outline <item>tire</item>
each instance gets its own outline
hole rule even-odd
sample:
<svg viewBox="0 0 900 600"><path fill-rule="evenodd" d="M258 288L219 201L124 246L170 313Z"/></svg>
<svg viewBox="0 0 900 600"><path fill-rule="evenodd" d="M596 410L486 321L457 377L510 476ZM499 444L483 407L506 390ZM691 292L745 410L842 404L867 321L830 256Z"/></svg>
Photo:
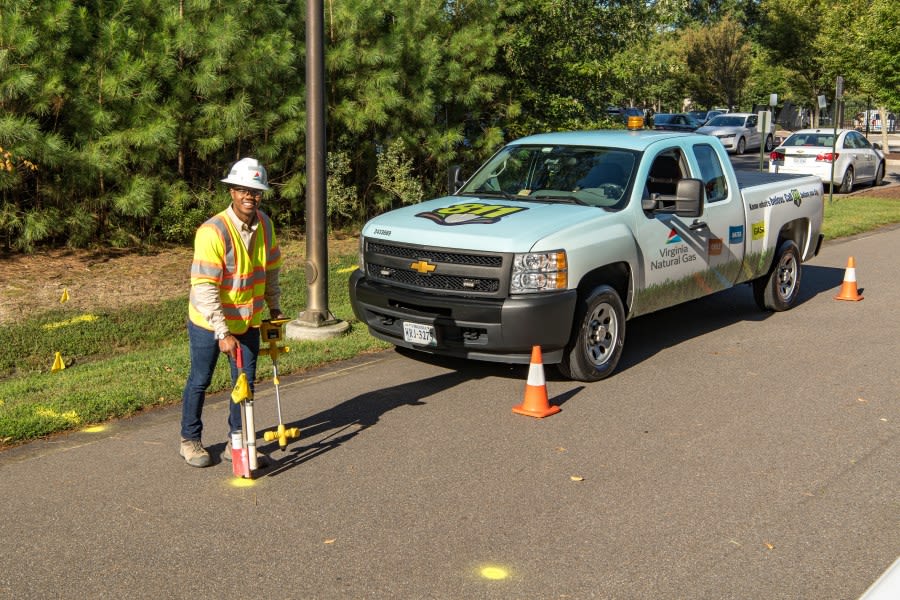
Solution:
<svg viewBox="0 0 900 600"><path fill-rule="evenodd" d="M851 193L853 191L854 181L854 172L852 166L848 166L845 172L838 191L845 194Z"/></svg>
<svg viewBox="0 0 900 600"><path fill-rule="evenodd" d="M596 288L587 296L579 300L578 306L569 345L565 348L562 360L558 367L561 374L568 379L589 382L602 380L614 372L623 350L625 334L625 313L623 304L617 292L610 286L604 285Z"/></svg>
<svg viewBox="0 0 900 600"><path fill-rule="evenodd" d="M799 295L801 278L801 265L800 252L796 244L789 239L780 244L771 268L766 276L753 280L753 288L754 300L760 309L779 312L788 310L794 306Z"/></svg>
<svg viewBox="0 0 900 600"><path fill-rule="evenodd" d="M875 177L873 181L873 187L878 187L882 185L885 172L885 165L882 161L877 168Z"/></svg>
<svg viewBox="0 0 900 600"><path fill-rule="evenodd" d="M744 138L740 137L737 143L736 150L736 154L739 155L743 155L745 151L746 147L746 142Z"/></svg>
<svg viewBox="0 0 900 600"><path fill-rule="evenodd" d="M773 139L771 135L766 136L765 147L765 152L770 152L774 149L774 144Z"/></svg>

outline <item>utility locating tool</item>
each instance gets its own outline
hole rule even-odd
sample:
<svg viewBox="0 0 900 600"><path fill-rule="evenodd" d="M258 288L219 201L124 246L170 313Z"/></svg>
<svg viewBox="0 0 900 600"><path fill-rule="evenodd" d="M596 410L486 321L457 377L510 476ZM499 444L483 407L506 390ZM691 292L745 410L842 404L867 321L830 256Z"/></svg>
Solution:
<svg viewBox="0 0 900 600"><path fill-rule="evenodd" d="M291 319L273 319L261 321L260 331L263 344L268 344L268 349L261 349L260 353L268 352L273 364L273 380L275 391L278 424L276 430L264 432L264 438L267 442L277 440L280 450L285 451L289 439L298 439L300 435L300 429L295 427L289 428L284 427L280 400L278 368L277 363L278 357L281 352L289 352L290 348L286 346L279 346L278 342L282 340L282 326Z"/></svg>

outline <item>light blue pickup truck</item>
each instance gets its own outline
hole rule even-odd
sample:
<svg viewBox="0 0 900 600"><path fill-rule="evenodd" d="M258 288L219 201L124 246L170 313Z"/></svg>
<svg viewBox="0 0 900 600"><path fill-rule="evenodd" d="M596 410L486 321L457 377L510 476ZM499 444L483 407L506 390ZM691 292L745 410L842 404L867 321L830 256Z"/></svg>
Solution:
<svg viewBox="0 0 900 600"><path fill-rule="evenodd" d="M708 136L657 131L586 131L535 135L507 144L461 185L458 170L450 172L451 195L388 212L370 220L361 231L361 266L349 279L353 310L374 336L400 346L428 353L512 363L529 363L532 346L540 345L545 363L557 364L564 377L585 381L601 380L614 372L625 341L626 320L744 283L751 283L755 300L762 309L779 311L791 308L800 293L801 263L816 255L822 242L823 188L818 177L734 171L721 141Z"/></svg>

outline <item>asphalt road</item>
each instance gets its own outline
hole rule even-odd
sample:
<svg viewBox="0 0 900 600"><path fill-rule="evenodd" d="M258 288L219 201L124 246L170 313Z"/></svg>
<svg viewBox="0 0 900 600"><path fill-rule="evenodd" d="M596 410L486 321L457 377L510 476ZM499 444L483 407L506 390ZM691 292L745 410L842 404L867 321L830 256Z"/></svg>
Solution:
<svg viewBox="0 0 900 600"><path fill-rule="evenodd" d="M626 349L617 375L595 385L562 381L547 367L547 389L561 413L541 420L511 413L524 396L526 367L450 361L419 362L390 350L299 377L281 379L284 417L304 433L284 451L266 445L276 463L252 481L232 478L228 464L192 469L177 456L179 407L158 410L90 432L80 432L0 452L0 598L123 598L472 599L855 599L900 555L900 369L900 327L899 228L825 245L822 254L804 267L801 304L785 314L758 312L746 286L629 322ZM206 442L217 452L225 440L226 395L208 401ZM834 301L849 256L854 256L863 302ZM271 383L262 383L256 403L260 430L275 422Z"/></svg>

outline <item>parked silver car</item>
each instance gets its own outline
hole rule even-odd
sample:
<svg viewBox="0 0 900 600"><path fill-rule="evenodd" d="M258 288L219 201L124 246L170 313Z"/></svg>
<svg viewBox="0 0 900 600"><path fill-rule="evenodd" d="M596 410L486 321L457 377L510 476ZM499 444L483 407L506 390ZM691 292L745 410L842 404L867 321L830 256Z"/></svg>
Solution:
<svg viewBox="0 0 900 600"><path fill-rule="evenodd" d="M850 193L857 182L870 182L875 186L881 185L885 172L885 156L879 144L871 144L860 132L839 128L837 142L833 149L834 129L807 129L794 132L770 154L769 171L774 172L811 174L819 176L827 187L831 181L840 188L836 191L843 193ZM834 166L832 179L832 161Z"/></svg>
<svg viewBox="0 0 900 600"><path fill-rule="evenodd" d="M769 129L764 138L761 132L757 131L758 121L758 114L746 113L727 113L716 116L707 122L704 126L697 129L697 133L718 137L728 151L739 155L748 150L759 149L763 142L766 152L772 151L773 145L774 123L770 124Z"/></svg>

